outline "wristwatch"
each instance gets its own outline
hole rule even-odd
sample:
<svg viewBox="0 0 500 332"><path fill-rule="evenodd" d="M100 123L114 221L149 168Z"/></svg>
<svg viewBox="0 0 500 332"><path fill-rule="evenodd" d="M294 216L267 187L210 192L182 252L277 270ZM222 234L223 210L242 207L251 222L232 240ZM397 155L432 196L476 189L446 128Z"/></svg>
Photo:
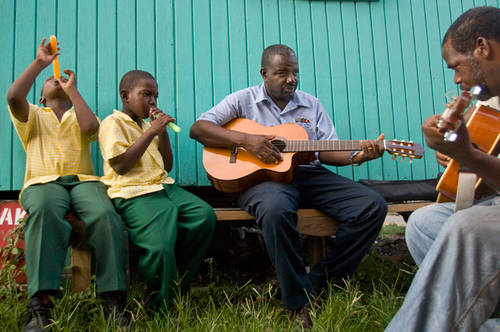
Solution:
<svg viewBox="0 0 500 332"><path fill-rule="evenodd" d="M357 162L357 163L353 161L353 158L361 152L359 151L352 151L349 156L349 160L351 165L355 165L358 166L362 164L362 162Z"/></svg>

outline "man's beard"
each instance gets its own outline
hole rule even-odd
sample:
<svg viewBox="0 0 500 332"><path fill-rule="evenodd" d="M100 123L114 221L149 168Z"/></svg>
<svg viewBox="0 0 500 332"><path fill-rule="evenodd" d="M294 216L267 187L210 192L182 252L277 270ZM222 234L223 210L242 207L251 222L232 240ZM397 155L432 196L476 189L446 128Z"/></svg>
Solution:
<svg viewBox="0 0 500 332"><path fill-rule="evenodd" d="M478 61L474 59L471 59L470 63L471 73L472 78L475 82L475 85L479 85L481 88L481 92L478 97L478 99L484 101L489 99L492 97L491 92L489 86L481 69Z"/></svg>

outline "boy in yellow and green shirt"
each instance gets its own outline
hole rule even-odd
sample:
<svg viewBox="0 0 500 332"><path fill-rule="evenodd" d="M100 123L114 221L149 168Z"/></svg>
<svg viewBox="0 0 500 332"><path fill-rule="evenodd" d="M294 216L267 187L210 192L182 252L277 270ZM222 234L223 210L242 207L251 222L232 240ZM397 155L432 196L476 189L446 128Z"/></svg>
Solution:
<svg viewBox="0 0 500 332"><path fill-rule="evenodd" d="M146 282L154 304L167 306L175 293L179 284L181 292L186 292L202 261L214 231L216 218L212 208L201 199L177 186L168 174L173 165L173 157L166 125L175 120L157 108L158 87L155 79L147 72L135 70L125 74L120 83L120 94L123 104L122 111L115 111L102 122L99 134L99 141L104 162L104 175L101 179L108 187L108 194L124 221L131 241L143 250L138 265L139 274ZM149 118L149 123L143 120Z"/></svg>
<svg viewBox="0 0 500 332"><path fill-rule="evenodd" d="M107 316L120 314L120 324L128 325L128 317L123 316L128 284L128 248L123 223L106 194L106 188L94 174L90 145L97 137L99 122L76 88L74 72L65 70L70 79L49 77L44 83L40 100L41 106L29 104L26 98L36 78L42 70L49 66L57 54L53 54L49 45L44 38L39 46L35 60L27 68L12 84L7 94L10 116L26 153L26 166L25 179L20 198L21 204L28 214L24 227L25 237L25 250L29 300L28 309L28 323L23 331L43 331L50 322L50 312L53 306L50 297L59 291L62 271L64 266L72 226L63 218L71 208L86 225L86 242L96 260L96 271L97 291L105 300L104 311Z"/></svg>

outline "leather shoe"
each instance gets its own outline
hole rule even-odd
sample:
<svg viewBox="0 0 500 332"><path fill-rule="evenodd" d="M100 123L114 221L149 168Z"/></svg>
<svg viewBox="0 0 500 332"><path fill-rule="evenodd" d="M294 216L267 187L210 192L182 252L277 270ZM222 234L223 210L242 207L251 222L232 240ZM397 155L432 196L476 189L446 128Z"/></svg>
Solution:
<svg viewBox="0 0 500 332"><path fill-rule="evenodd" d="M30 301L27 305L27 311L28 315L27 319L27 323L22 332L42 332L47 331L46 326L50 324L51 314L50 316L50 311L53 307L53 305L50 301L46 304L42 304L37 296L33 296Z"/></svg>
<svg viewBox="0 0 500 332"><path fill-rule="evenodd" d="M106 319L110 319L115 322L118 326L125 327L130 325L132 319L129 311L125 310L126 304L126 292L117 291L115 292L107 292L100 295L100 297L104 300L103 307L104 314Z"/></svg>
<svg viewBox="0 0 500 332"><path fill-rule="evenodd" d="M305 306L297 310L290 313L290 318L289 316L290 321L294 321L301 327L305 330L310 330L312 327L312 323L311 319L310 314L311 307L309 305L305 305Z"/></svg>

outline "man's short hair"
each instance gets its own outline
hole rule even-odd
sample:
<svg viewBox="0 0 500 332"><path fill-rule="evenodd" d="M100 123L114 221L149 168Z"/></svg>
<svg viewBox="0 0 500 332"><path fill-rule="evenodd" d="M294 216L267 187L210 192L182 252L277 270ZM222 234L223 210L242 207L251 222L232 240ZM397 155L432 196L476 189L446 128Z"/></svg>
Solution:
<svg viewBox="0 0 500 332"><path fill-rule="evenodd" d="M268 66L272 59L275 55L280 55L289 57L290 56L296 56L295 52L289 47L283 44L277 44L269 46L263 51L261 63L261 67L265 67Z"/></svg>
<svg viewBox="0 0 500 332"><path fill-rule="evenodd" d="M478 37L483 37L490 40L494 40L500 43L500 9L494 7L484 6L482 7L472 8L465 12L453 22L444 36L442 44L443 45L450 39L453 47L456 51L462 54L469 55L474 51L476 41Z"/></svg>
<svg viewBox="0 0 500 332"><path fill-rule="evenodd" d="M119 89L120 93L122 91L127 91L127 92L134 88L134 87L138 82L141 79L153 79L154 81L154 77L149 73L145 71L139 70L133 70L128 72L127 72L122 78L120 82Z"/></svg>

